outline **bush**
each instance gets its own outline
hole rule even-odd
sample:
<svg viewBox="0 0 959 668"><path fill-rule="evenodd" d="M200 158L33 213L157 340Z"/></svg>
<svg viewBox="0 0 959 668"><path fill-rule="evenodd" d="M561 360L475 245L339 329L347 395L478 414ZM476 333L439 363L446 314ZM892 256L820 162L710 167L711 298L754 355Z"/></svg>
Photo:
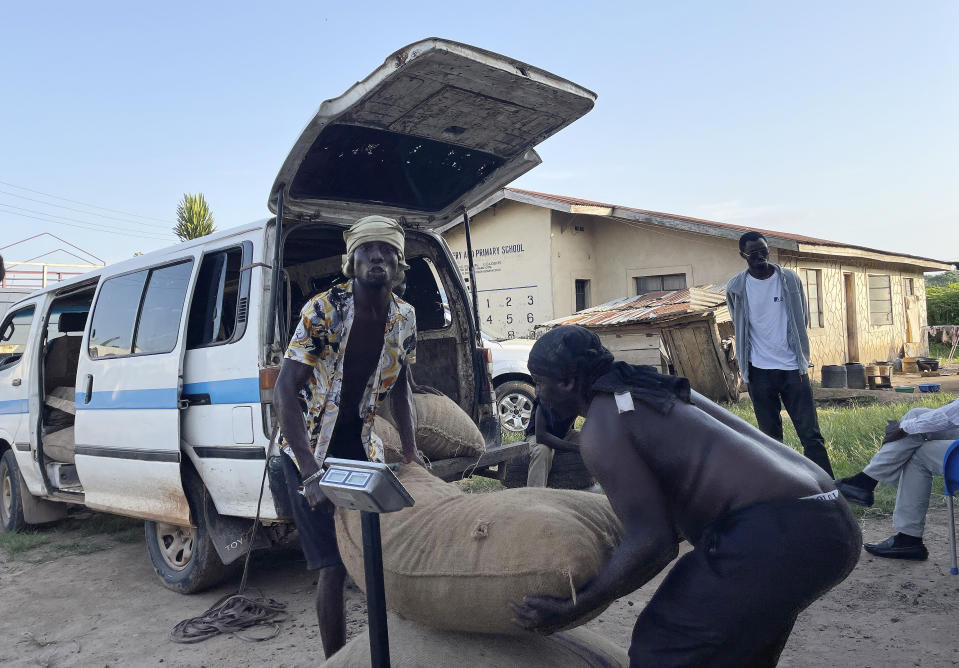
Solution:
<svg viewBox="0 0 959 668"><path fill-rule="evenodd" d="M959 282L945 286L934 286L928 287L926 292L928 319L929 325L946 325L959 323Z"/></svg>

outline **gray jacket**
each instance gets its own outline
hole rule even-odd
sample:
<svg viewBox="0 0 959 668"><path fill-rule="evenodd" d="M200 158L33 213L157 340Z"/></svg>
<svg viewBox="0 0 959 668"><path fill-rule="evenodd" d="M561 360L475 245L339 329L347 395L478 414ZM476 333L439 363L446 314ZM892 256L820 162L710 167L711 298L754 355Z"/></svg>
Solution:
<svg viewBox="0 0 959 668"><path fill-rule="evenodd" d="M770 263L782 284L782 289L787 311L787 342L790 349L795 353L800 374L807 374L810 355L807 327L809 323L808 305L800 278L796 273L777 264ZM743 381L749 383L748 373L750 361L749 318L746 290L747 269L729 280L726 289L727 304L733 321L737 345L737 352Z"/></svg>

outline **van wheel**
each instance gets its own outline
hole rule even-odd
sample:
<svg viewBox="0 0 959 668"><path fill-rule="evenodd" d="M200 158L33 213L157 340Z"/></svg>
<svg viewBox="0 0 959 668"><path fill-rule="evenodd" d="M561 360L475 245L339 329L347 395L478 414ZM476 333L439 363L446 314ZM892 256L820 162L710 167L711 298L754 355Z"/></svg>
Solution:
<svg viewBox="0 0 959 668"><path fill-rule="evenodd" d="M23 511L22 500L20 496L20 475L13 451L8 449L0 458L0 532L21 532L26 526Z"/></svg>
<svg viewBox="0 0 959 668"><path fill-rule="evenodd" d="M237 570L223 564L218 555L206 527L202 510L202 495L205 491L199 477L191 468L184 473L184 486L196 527L185 527L154 521L145 521L145 540L152 564L163 585L169 589L185 594L200 592L217 584Z"/></svg>
<svg viewBox="0 0 959 668"><path fill-rule="evenodd" d="M510 432L519 433L524 432L530 421L535 390L534 385L521 381L508 381L496 387L496 403L502 428Z"/></svg>

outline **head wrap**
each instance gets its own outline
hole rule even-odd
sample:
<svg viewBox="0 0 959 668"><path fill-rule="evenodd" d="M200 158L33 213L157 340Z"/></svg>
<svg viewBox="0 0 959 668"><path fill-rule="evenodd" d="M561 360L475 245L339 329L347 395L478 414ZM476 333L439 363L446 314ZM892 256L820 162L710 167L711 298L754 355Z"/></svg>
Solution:
<svg viewBox="0 0 959 668"><path fill-rule="evenodd" d="M395 248L397 252L399 272L394 280L394 286L402 282L404 273L409 267L405 260L405 233L403 227L396 221L388 217L377 215L370 215L356 221L343 235L346 246L346 253L343 257L342 271L345 276L352 278L354 274L353 265L353 256L356 248L365 243L379 241L386 243Z"/></svg>
<svg viewBox="0 0 959 668"><path fill-rule="evenodd" d="M530 351L527 368L535 375L557 379L583 378L584 388L590 398L598 392L613 393L626 392L663 414L667 414L676 400L690 402L690 388L687 378L662 375L649 366L614 361L613 355L603 345L595 333L582 327L573 325L556 327L539 338Z"/></svg>

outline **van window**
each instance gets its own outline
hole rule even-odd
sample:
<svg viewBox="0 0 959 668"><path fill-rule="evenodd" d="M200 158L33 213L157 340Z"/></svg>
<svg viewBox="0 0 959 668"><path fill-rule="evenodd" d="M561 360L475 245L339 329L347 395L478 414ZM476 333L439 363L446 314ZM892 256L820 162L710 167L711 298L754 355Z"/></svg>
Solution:
<svg viewBox="0 0 959 668"><path fill-rule="evenodd" d="M149 277L134 340L133 352L142 354L171 352L175 348L178 337L180 322L193 265L192 260L187 262L152 270Z"/></svg>
<svg viewBox="0 0 959 668"><path fill-rule="evenodd" d="M239 247L205 255L202 261L191 303L187 334L187 348L196 348L231 340L236 332L242 251Z"/></svg>
<svg viewBox="0 0 959 668"><path fill-rule="evenodd" d="M180 319L192 270L193 260L177 264L120 276L104 281L94 308L90 335L89 353L92 358L170 352L175 348L179 330Z"/></svg>
<svg viewBox="0 0 959 668"><path fill-rule="evenodd" d="M26 347L27 340L35 311L35 307L31 305L7 315L0 327L0 369L15 365L21 357Z"/></svg>
<svg viewBox="0 0 959 668"><path fill-rule="evenodd" d="M143 289L149 272L145 270L116 277L105 281L101 289L95 306L89 339L89 353L92 358L97 358L131 354L134 329Z"/></svg>
<svg viewBox="0 0 959 668"><path fill-rule="evenodd" d="M448 299L436 269L432 261L426 257L414 257L408 259L409 268L406 273L406 288L402 298L414 308L418 331L424 331L441 329L449 326L452 321Z"/></svg>

